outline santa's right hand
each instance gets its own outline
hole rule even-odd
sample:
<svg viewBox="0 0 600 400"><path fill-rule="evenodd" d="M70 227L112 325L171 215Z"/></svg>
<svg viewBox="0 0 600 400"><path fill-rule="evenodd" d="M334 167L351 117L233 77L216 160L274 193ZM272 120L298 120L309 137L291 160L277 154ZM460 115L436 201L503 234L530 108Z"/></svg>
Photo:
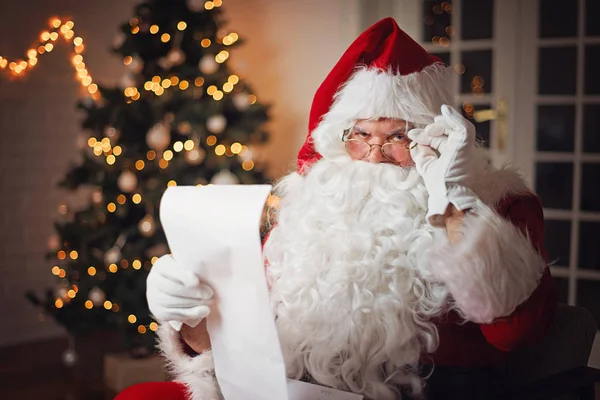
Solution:
<svg viewBox="0 0 600 400"><path fill-rule="evenodd" d="M164 255L155 262L148 276L146 295L151 314L160 322L168 322L174 329L179 331L183 323L195 328L210 312L210 300L213 296L213 290L201 281L200 277L194 272L178 263L171 255Z"/></svg>

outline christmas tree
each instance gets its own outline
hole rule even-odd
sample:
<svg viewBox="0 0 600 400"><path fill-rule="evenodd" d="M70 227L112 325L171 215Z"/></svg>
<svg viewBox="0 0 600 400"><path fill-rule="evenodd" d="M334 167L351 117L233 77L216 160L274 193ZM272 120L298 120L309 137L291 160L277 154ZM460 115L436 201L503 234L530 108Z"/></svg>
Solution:
<svg viewBox="0 0 600 400"><path fill-rule="evenodd" d="M158 218L159 201L166 188L173 185L242 184L264 183L266 179L259 167L254 164L252 150L267 141L268 135L260 128L267 119L267 108L259 103L249 86L233 73L228 65L231 48L241 43L237 34L224 30L220 0L147 0L136 7L134 17L122 25L114 44L114 52L121 57L130 71L121 81L121 88L94 86L90 91L92 97L82 100L79 106L86 114L82 124L88 142L83 144L81 163L72 167L60 183L61 187L71 192L88 192L90 197L85 209L71 210L68 204L62 204L59 210L65 217L55 223L56 232L48 257L54 274L58 276L59 284L41 297L29 292L27 297L77 337L91 330L117 328L125 333L127 346L136 350L153 348L156 325L149 314L145 296L146 277L155 259L169 252ZM82 59L75 54L73 60L78 70Z"/></svg>

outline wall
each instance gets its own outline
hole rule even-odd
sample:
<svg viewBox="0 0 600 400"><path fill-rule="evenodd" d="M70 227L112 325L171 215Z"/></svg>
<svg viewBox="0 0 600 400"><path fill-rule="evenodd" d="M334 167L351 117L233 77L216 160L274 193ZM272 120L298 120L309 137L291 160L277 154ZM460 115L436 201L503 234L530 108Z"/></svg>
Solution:
<svg viewBox="0 0 600 400"><path fill-rule="evenodd" d="M76 82L65 47L59 46L53 53L40 57L40 63L25 79L11 82L0 81L0 312L3 324L0 334L0 346L62 334L61 330L51 321L39 322L39 314L24 298L23 294L27 289L41 290L53 284L50 266L44 259L48 238L53 231L52 224L58 217L57 206L64 196L55 186L71 162L77 159L80 116L74 108L81 88ZM359 30L358 0L331 0L324 2L317 0L226 0L224 7L230 23L228 28L239 33L247 42L230 58L240 75L252 84L259 99L272 105L272 120L268 127L273 137L264 154L269 161L271 174L276 178L288 170L305 136L309 108L314 91ZM123 72L121 61L108 53L118 25L130 17L134 0L79 1L57 0L50 1L22 0L18 2L0 2L0 55L10 58L21 57L51 16L71 16L75 22L75 31L86 40L86 62L93 77L101 82L116 83Z"/></svg>

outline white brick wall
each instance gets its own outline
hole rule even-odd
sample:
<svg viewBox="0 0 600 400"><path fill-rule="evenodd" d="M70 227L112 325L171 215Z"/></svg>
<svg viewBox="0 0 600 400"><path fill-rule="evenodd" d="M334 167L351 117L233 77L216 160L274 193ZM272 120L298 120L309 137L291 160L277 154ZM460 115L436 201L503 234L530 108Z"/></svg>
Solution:
<svg viewBox="0 0 600 400"><path fill-rule="evenodd" d="M80 117L74 108L81 89L76 82L67 51L60 45L54 52L40 57L38 66L24 80L0 83L0 315L3 327L0 331L0 346L60 334L60 330L51 322L39 323L37 311L24 299L23 292L28 289L41 290L55 282L44 257L53 221L58 217L57 206L64 197L55 186L66 171L70 160L76 159ZM268 127L273 136L266 152L272 176L277 177L288 171L305 136L309 109L315 90L358 32L360 23L359 0L280 0L226 0L223 5L230 24L226 28L239 33L247 42L230 58L240 76L252 84L260 100L272 105L272 120ZM130 18L135 0L50 0L0 1L0 55L11 58L22 57L51 16L72 16L76 33L84 38L86 46L85 62L94 79L110 83L117 82L123 71L121 61L107 53L119 24Z"/></svg>

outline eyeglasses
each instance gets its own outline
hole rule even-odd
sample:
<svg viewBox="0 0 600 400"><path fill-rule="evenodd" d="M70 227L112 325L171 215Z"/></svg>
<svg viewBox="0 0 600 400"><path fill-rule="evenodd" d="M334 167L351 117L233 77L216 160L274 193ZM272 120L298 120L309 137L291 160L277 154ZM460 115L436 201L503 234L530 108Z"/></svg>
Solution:
<svg viewBox="0 0 600 400"><path fill-rule="evenodd" d="M345 144L346 150L355 157L359 159L367 158L370 154L374 146L379 146L381 149L382 155L391 162L403 162L406 158L406 150L408 150L411 143L411 140L402 133L392 134L391 137L398 138L394 141L387 142L383 144L370 144L365 140L357 136L365 132L356 132L353 128L344 130L342 140Z"/></svg>

